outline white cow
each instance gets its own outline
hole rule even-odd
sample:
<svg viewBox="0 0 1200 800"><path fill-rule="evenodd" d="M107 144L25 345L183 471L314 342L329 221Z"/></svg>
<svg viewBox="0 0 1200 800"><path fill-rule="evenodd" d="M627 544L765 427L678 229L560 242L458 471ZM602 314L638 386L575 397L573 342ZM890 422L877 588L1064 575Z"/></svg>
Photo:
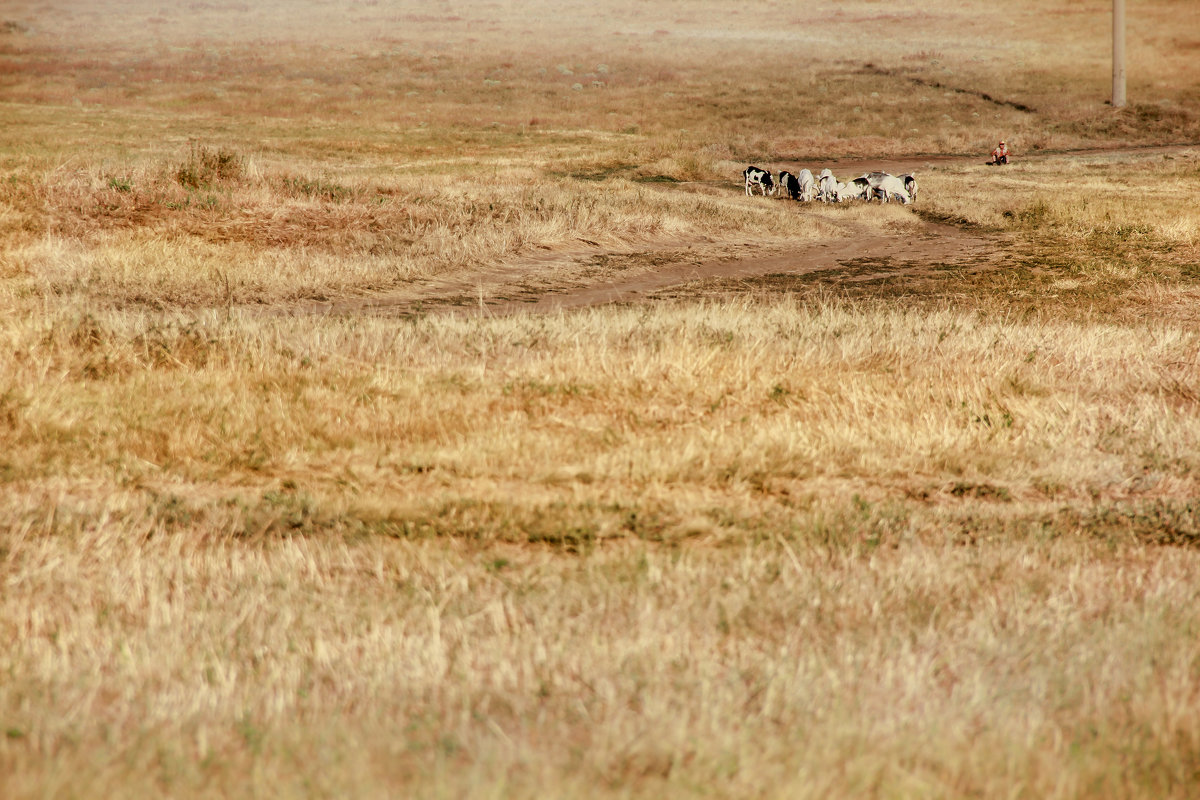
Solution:
<svg viewBox="0 0 1200 800"><path fill-rule="evenodd" d="M839 184L830 169L826 168L821 171L818 181L819 192L817 197L823 202L833 202L837 201Z"/></svg>
<svg viewBox="0 0 1200 800"><path fill-rule="evenodd" d="M816 186L813 175L809 169L805 168L800 171L798 176L799 188L799 199L803 202L811 202L814 198L816 191Z"/></svg>
<svg viewBox="0 0 1200 800"><path fill-rule="evenodd" d="M918 188L918 184L914 175L910 173L898 176L903 182L905 188L911 198L914 203L917 198Z"/></svg>
<svg viewBox="0 0 1200 800"><path fill-rule="evenodd" d="M880 171L875 171L861 176L855 180L865 181L868 187L866 194L866 198L868 202L877 195L878 187L884 179L892 177L890 174Z"/></svg>
<svg viewBox="0 0 1200 800"><path fill-rule="evenodd" d="M872 191L884 202L888 202L893 198L898 198L905 205L910 204L912 200L903 180L892 175L885 174L876 181L872 181Z"/></svg>
<svg viewBox="0 0 1200 800"><path fill-rule="evenodd" d="M860 177L855 181L865 181L868 187L866 197L868 201L876 197L882 202L889 202L892 197L898 197L905 205L912 202L904 180L885 172L878 171L869 173Z"/></svg>

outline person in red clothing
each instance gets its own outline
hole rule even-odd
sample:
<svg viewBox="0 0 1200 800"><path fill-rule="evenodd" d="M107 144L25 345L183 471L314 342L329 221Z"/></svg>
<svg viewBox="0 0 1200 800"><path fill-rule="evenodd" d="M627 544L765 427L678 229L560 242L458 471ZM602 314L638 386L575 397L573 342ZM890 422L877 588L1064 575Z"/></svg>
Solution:
<svg viewBox="0 0 1200 800"><path fill-rule="evenodd" d="M998 145L998 147L991 152L992 159L991 163L997 165L1008 164L1009 152L1005 141L1001 140Z"/></svg>

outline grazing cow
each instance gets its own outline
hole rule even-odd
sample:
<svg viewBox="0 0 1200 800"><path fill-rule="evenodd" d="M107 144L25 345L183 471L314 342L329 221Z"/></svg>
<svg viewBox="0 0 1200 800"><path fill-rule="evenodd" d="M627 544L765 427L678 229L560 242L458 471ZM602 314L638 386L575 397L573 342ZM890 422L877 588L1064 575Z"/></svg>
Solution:
<svg viewBox="0 0 1200 800"><path fill-rule="evenodd" d="M913 202L917 200L918 184L914 175L910 173L898 176L903 182L905 188Z"/></svg>
<svg viewBox="0 0 1200 800"><path fill-rule="evenodd" d="M799 199L803 202L810 202L814 199L815 193L815 183L813 175L809 169L805 168L800 171L798 176L799 190Z"/></svg>
<svg viewBox="0 0 1200 800"><path fill-rule="evenodd" d="M764 197L769 193L774 194L775 190L774 182L770 171L760 169L754 166L748 166L743 173L745 184L745 192L747 196L751 196L753 186L757 185L761 190Z"/></svg>
<svg viewBox="0 0 1200 800"><path fill-rule="evenodd" d="M836 195L837 202L842 202L853 199L858 199L869 198L870 192L870 185L865 175L846 183L839 183Z"/></svg>
<svg viewBox="0 0 1200 800"><path fill-rule="evenodd" d="M800 189L800 184L797 178L786 170L779 173L777 188L786 192L789 197L794 200L799 199Z"/></svg>
<svg viewBox="0 0 1200 800"><path fill-rule="evenodd" d="M865 195L868 201L876 197L882 202L888 202L894 197L899 198L903 204L908 204L912 202L905 180L884 172L870 172L857 180L865 180L869 188Z"/></svg>
<svg viewBox="0 0 1200 800"><path fill-rule="evenodd" d="M875 171L862 175L858 180L866 181L868 188L865 197L869 201L877 195L878 189L882 181L893 176L888 173L880 171Z"/></svg>
<svg viewBox="0 0 1200 800"><path fill-rule="evenodd" d="M899 178L888 174L884 174L872 184L872 191L879 197L882 202L888 202L893 198L898 198L904 204L909 205L912 201L903 181Z"/></svg>
<svg viewBox="0 0 1200 800"><path fill-rule="evenodd" d="M839 184L830 169L826 168L820 174L818 182L819 190L819 199L823 202L833 202L837 201Z"/></svg>

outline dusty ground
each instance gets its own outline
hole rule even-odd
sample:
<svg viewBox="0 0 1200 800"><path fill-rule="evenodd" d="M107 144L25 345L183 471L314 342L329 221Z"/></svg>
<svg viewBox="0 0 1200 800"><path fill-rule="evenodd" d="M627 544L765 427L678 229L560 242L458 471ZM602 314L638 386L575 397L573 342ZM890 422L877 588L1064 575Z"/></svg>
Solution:
<svg viewBox="0 0 1200 800"><path fill-rule="evenodd" d="M441 309L503 313L516 310L553 311L613 303L632 303L650 297L700 293L716 284L752 281L779 276L824 278L832 282L853 282L918 274L954 267L993 268L1005 260L1002 236L972 233L942 223L922 221L918 234L906 230L880 236L864 225L850 220L838 222L851 234L846 238L792 247L747 242L737 246L705 247L705 243L665 243L658 249L609 252L594 250L529 258L500 269L481 271L468 278L433 282L403 294L315 307L336 314L367 312L405 314ZM538 279L537 273L552 262L572 261L581 280L570 283L551 284Z"/></svg>

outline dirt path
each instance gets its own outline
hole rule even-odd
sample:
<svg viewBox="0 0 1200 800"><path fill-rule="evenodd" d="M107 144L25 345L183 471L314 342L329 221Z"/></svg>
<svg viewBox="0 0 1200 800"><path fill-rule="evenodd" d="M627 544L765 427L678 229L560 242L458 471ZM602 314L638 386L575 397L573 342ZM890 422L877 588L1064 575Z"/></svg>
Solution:
<svg viewBox="0 0 1200 800"><path fill-rule="evenodd" d="M502 312L519 309L546 312L605 304L635 302L668 288L699 284L716 279L724 281L752 279L781 274L797 275L836 270L850 266L859 267L853 276L841 275L843 281L864 281L936 265L943 267L969 264L976 265L995 263L997 238L968 233L949 225L926 222L920 231L880 235L863 226L860 231L851 230L846 238L801 245L774 252L754 252L713 259L659 264L654 269L591 285L510 298L489 305L491 310ZM862 268L872 265L886 265L886 271Z"/></svg>
<svg viewBox="0 0 1200 800"><path fill-rule="evenodd" d="M928 220L920 220L917 229L883 233L860 222L822 218L843 230L844 236L824 241L789 244L741 244L661 240L635 248L612 250L581 240L590 247L572 251L547 252L461 274L418 283L380 296L306 305L301 311L313 314L407 316L431 313L503 314L529 311L543 313L608 304L637 303L666 293L687 294L689 288L715 282L757 281L773 277L827 274L832 281L844 284L897 276L912 276L957 267L992 269L1005 262L1008 242L1002 235L974 232ZM831 159L821 162L843 176L885 168L893 174L982 163L981 157L920 155L905 159ZM1197 144L1040 152L1021 157L1027 162L1057 157L1128 157L1182 152L1198 148ZM799 164L779 162L772 167L799 169Z"/></svg>
<svg viewBox="0 0 1200 800"><path fill-rule="evenodd" d="M963 266L990 269L1003 261L1004 240L996 235L969 232L946 224L921 220L918 228L885 233L861 223L845 220L831 222L844 230L844 237L790 245L702 244L698 249L685 243L663 242L652 248L615 252L596 249L536 256L468 275L426 282L389 295L312 305L310 312L337 315L363 314L397 316L446 312L497 314L524 312L547 313L599 305L637 303L669 290L683 292L712 282L747 281L781 275L798 276L824 272L843 283Z"/></svg>

